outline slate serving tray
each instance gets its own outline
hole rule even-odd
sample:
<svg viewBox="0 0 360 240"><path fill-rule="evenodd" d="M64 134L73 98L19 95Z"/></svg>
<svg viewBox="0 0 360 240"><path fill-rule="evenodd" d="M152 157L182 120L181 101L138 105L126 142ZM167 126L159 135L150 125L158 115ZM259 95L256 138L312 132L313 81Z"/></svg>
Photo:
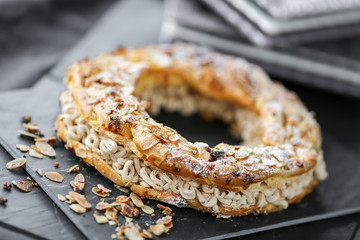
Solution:
<svg viewBox="0 0 360 240"><path fill-rule="evenodd" d="M324 139L324 149L330 177L319 185L317 189L298 204L291 205L287 210L265 216L261 215L252 215L230 219L218 219L208 214L185 208L171 207L175 213L174 226L168 237L172 239L212 239L232 237L287 226L353 213L360 212L360 193L358 185L360 178L360 163L355 153L350 150L351 146L345 146L330 134L334 129L323 129ZM65 171L75 164L79 164L82 173L86 176L86 187L84 192L89 202L94 205L101 199L90 192L91 188L99 183L113 190L113 196L106 201L112 201L115 197L123 193L113 187L112 183L100 175L92 168L80 162L74 154L66 150L61 142L56 145L57 156L54 160L49 158L39 159L28 157L25 169L53 201L88 239L100 239L109 238L114 231L115 226L99 225L93 220L92 211L79 215L73 212L66 203L60 202L57 198L58 193L65 195L71 190L69 183L74 178L75 174L69 174ZM65 88L61 84L50 81L44 81L25 99L18 95L4 99L0 104L1 115L0 124L4 127L0 133L1 143L15 159L24 155L15 148L16 144L21 143L30 145L32 141L18 135L17 130L22 128L20 120L23 115L31 115L34 123L38 123L45 136L54 136L53 122L60 110L58 100L58 93ZM179 116L175 114L164 114L157 119L174 127L191 140L204 140L210 143L216 143L219 138L215 135L207 135L205 140L198 136L200 128L204 133L212 129L223 131L222 125L216 124L202 127L203 122L197 117L186 118L182 121L178 121ZM38 176L33 170L39 167L43 172L50 171L57 171L64 176L64 182L60 184ZM151 200L149 205L156 210L156 217L151 217L143 213L141 217L135 220L142 227L149 223L153 223L162 215L156 207L157 202ZM177 124L186 120L195 123L191 125ZM58 169L53 167L55 160L61 164ZM360 116L356 115L354 121L360 120ZM125 223L124 219L120 216L120 223ZM226 136L221 140L230 140Z"/></svg>

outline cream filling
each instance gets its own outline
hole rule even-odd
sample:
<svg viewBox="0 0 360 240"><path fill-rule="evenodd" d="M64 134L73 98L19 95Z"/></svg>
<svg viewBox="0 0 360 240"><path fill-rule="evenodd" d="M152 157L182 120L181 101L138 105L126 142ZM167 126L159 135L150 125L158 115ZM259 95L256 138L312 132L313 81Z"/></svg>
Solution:
<svg viewBox="0 0 360 240"><path fill-rule="evenodd" d="M220 213L219 208L224 207L235 210L255 206L260 209L267 204L271 204L284 208L288 207L288 200L302 193L303 189L314 179L325 179L327 174L322 156L319 157L317 167L299 176L286 179L276 178L271 178L265 181L250 185L247 189L236 192L222 190L215 187L203 184L164 172L149 165L126 147L118 144L103 134L98 132L81 119L74 105L70 92L66 92L61 95L62 112L61 117L70 138L83 143L88 149L97 154L121 176L123 180L129 183L164 191L170 192L181 195L186 200L198 200L202 206L212 209L214 213ZM140 98L152 101L150 111L156 114L162 108L169 111L178 111L184 115L188 115L205 111L227 122L235 120L238 131L242 134L246 144L250 143L254 144L260 141L252 136L257 135L257 123L253 115L249 112L240 108L236 109L231 105L200 96L193 97L186 88L156 88L150 89L142 94Z"/></svg>

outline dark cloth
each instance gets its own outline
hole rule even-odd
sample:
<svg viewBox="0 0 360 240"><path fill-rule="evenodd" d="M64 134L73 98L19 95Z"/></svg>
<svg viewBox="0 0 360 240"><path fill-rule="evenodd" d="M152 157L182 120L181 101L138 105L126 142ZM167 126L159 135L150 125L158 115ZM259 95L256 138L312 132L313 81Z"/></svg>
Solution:
<svg viewBox="0 0 360 240"><path fill-rule="evenodd" d="M108 8L115 0L96 0L98 1L78 0L67 1L61 0L51 0L43 1L39 1L10 1L0 2L0 71L1 75L0 82L0 91L18 88L30 87L54 65L84 34Z"/></svg>

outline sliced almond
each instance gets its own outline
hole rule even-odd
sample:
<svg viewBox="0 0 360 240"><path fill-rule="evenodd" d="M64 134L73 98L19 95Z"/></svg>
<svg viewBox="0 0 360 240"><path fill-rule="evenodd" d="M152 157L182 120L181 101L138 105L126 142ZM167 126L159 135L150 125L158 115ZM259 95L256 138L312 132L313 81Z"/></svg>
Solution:
<svg viewBox="0 0 360 240"><path fill-rule="evenodd" d="M23 125L25 129L25 131L30 132L38 132L39 130L39 128L37 124L28 123L24 123Z"/></svg>
<svg viewBox="0 0 360 240"><path fill-rule="evenodd" d="M141 236L148 239L153 238L152 234L148 231L144 229L143 229L141 233Z"/></svg>
<svg viewBox="0 0 360 240"><path fill-rule="evenodd" d="M33 138L37 138L41 137L32 133L21 130L18 130L18 134L19 133L23 136L25 136Z"/></svg>
<svg viewBox="0 0 360 240"><path fill-rule="evenodd" d="M117 197L116 200L117 203L129 203L130 202L130 198L126 196L122 195L121 195Z"/></svg>
<svg viewBox="0 0 360 240"><path fill-rule="evenodd" d="M29 154L32 158L33 157L41 159L44 157L42 154L33 149L29 149Z"/></svg>
<svg viewBox="0 0 360 240"><path fill-rule="evenodd" d="M169 226L172 222L172 217L170 216L166 216L162 218L156 221L158 222L155 223L160 224L164 224L165 226Z"/></svg>
<svg viewBox="0 0 360 240"><path fill-rule="evenodd" d="M18 149L23 152L26 152L30 150L30 147L26 145L21 144L17 144L16 147Z"/></svg>
<svg viewBox="0 0 360 240"><path fill-rule="evenodd" d="M74 179L74 181L81 182L79 183L84 183L85 181L84 175L80 173L76 175Z"/></svg>
<svg viewBox="0 0 360 240"><path fill-rule="evenodd" d="M79 166L77 165L75 165L73 166L67 170L67 173L78 172L79 172Z"/></svg>
<svg viewBox="0 0 360 240"><path fill-rule="evenodd" d="M101 189L97 187L93 187L92 190L93 193L98 196L103 197L109 197L110 195L110 193L109 192L105 192Z"/></svg>
<svg viewBox="0 0 360 240"><path fill-rule="evenodd" d="M140 208L141 208L145 205L144 204L140 197L134 193L132 192L130 195L131 200L132 200L135 205L136 206Z"/></svg>
<svg viewBox="0 0 360 240"><path fill-rule="evenodd" d="M131 217L135 217L139 215L139 210L126 203L121 203L121 214L124 216Z"/></svg>
<svg viewBox="0 0 360 240"><path fill-rule="evenodd" d="M116 221L117 219L117 213L118 211L113 207L108 207L105 211L105 215L109 220Z"/></svg>
<svg viewBox="0 0 360 240"><path fill-rule="evenodd" d="M21 190L25 192L30 192L32 190L33 184L27 181L12 181L13 184Z"/></svg>
<svg viewBox="0 0 360 240"><path fill-rule="evenodd" d="M49 144L53 147L55 144L57 140L56 141L56 137L47 137L45 138L36 138L35 141L38 142L45 142Z"/></svg>
<svg viewBox="0 0 360 240"><path fill-rule="evenodd" d="M6 164L6 168L10 170L13 169L18 168L22 166L26 163L26 159L24 158L20 158L13 160L9 162Z"/></svg>
<svg viewBox="0 0 360 240"><path fill-rule="evenodd" d="M75 192L82 192L84 190L85 184L80 182L75 181L71 181L70 184Z"/></svg>
<svg viewBox="0 0 360 240"><path fill-rule="evenodd" d="M110 207L111 205L109 203L102 201L100 202L96 205L96 209L102 211Z"/></svg>
<svg viewBox="0 0 360 240"><path fill-rule="evenodd" d="M56 172L45 172L45 177L52 181L61 183L61 181L62 183L64 179L61 174L60 174Z"/></svg>
<svg viewBox="0 0 360 240"><path fill-rule="evenodd" d="M157 224L155 225L151 225L149 231L154 234L154 235L159 236L168 231L168 229L165 225L161 224Z"/></svg>
<svg viewBox="0 0 360 240"><path fill-rule="evenodd" d="M68 201L68 202L73 203L77 202L76 201L74 198L69 195L67 195L65 196Z"/></svg>
<svg viewBox="0 0 360 240"><path fill-rule="evenodd" d="M58 194L57 196L58 200L62 201L62 202L66 201L66 199L62 194Z"/></svg>
<svg viewBox="0 0 360 240"><path fill-rule="evenodd" d="M170 208L160 204L157 204L157 207L163 210L162 213L168 216L174 216L174 212L173 214L172 211Z"/></svg>
<svg viewBox="0 0 360 240"><path fill-rule="evenodd" d="M95 221L99 224L104 224L108 222L108 218L104 216L100 216L96 210L93 215L95 219Z"/></svg>
<svg viewBox="0 0 360 240"><path fill-rule="evenodd" d="M144 206L140 208L146 213L150 215L154 213L154 209L146 205L144 205Z"/></svg>
<svg viewBox="0 0 360 240"><path fill-rule="evenodd" d="M35 145L38 150L43 154L50 157L55 157L56 155L56 153L54 149L51 145L46 142L40 141L36 141L36 144Z"/></svg>
<svg viewBox="0 0 360 240"><path fill-rule="evenodd" d="M72 210L79 214L84 213L86 212L86 208L85 208L79 204L71 204L70 207Z"/></svg>
<svg viewBox="0 0 360 240"><path fill-rule="evenodd" d="M89 203L83 195L79 193L71 191L70 193L69 191L69 195L74 199L75 199L75 201L85 208L90 209L92 207L91 203Z"/></svg>
<svg viewBox="0 0 360 240"><path fill-rule="evenodd" d="M42 177L43 177L43 173L42 173L41 169L37 168L34 170Z"/></svg>

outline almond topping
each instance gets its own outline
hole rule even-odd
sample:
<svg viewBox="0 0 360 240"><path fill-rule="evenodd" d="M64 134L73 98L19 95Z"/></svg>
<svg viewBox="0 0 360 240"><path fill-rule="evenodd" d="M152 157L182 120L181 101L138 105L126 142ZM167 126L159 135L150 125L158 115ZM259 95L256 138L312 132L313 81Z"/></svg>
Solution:
<svg viewBox="0 0 360 240"><path fill-rule="evenodd" d="M44 157L42 154L33 149L29 149L29 154L32 158L33 157L41 159Z"/></svg>
<svg viewBox="0 0 360 240"><path fill-rule="evenodd" d="M56 137L47 137L45 138L36 138L35 141L38 142L45 142L49 144L53 147L55 144L57 140L56 141Z"/></svg>
<svg viewBox="0 0 360 240"><path fill-rule="evenodd" d="M146 213L150 215L154 213L154 209L146 205L144 205L144 206L140 208Z"/></svg>
<svg viewBox="0 0 360 240"><path fill-rule="evenodd" d="M76 175L74 179L74 181L81 182L79 183L84 183L85 181L84 175L80 173Z"/></svg>
<svg viewBox="0 0 360 240"><path fill-rule="evenodd" d="M21 130L18 130L18 134L19 133L23 136L31 137L32 138L39 138L39 136L32 133Z"/></svg>
<svg viewBox="0 0 360 240"><path fill-rule="evenodd" d="M113 207L109 206L111 207L106 208L105 212L105 216L110 220L115 221L117 220L117 216L116 216L118 211Z"/></svg>
<svg viewBox="0 0 360 240"><path fill-rule="evenodd" d="M21 190L25 192L30 192L32 190L33 184L27 181L12 181L13 184Z"/></svg>
<svg viewBox="0 0 360 240"><path fill-rule="evenodd" d="M157 204L157 207L163 210L162 213L165 215L170 216L174 216L174 212L173 214L172 211L170 208L160 204Z"/></svg>
<svg viewBox="0 0 360 240"><path fill-rule="evenodd" d="M79 214L84 213L86 212L86 208L85 208L78 204L71 204L70 207L72 210Z"/></svg>
<svg viewBox="0 0 360 240"><path fill-rule="evenodd" d="M80 171L78 170L80 170L78 165L76 165L72 166L69 170L68 168L67 173L78 172Z"/></svg>
<svg viewBox="0 0 360 240"><path fill-rule="evenodd" d="M99 224L104 224L108 222L108 221L107 217L103 216L100 216L96 210L93 215L95 219L95 221Z"/></svg>
<svg viewBox="0 0 360 240"><path fill-rule="evenodd" d="M118 196L116 199L116 203L129 203L130 202L130 198L126 196L122 195Z"/></svg>
<svg viewBox="0 0 360 240"><path fill-rule="evenodd" d="M30 147L26 145L18 144L17 143L16 148L23 152L26 152L30 150Z"/></svg>
<svg viewBox="0 0 360 240"><path fill-rule="evenodd" d="M42 173L41 169L37 168L34 170L42 177L43 177L43 173Z"/></svg>
<svg viewBox="0 0 360 240"><path fill-rule="evenodd" d="M62 202L66 201L66 199L62 194L58 194L57 196L58 200L62 201Z"/></svg>
<svg viewBox="0 0 360 240"><path fill-rule="evenodd" d="M64 179L61 174L60 174L56 172L45 172L45 177L52 181L61 183L61 181L62 183Z"/></svg>
<svg viewBox="0 0 360 240"><path fill-rule="evenodd" d="M92 207L91 203L89 203L83 195L76 192L70 191L72 192L69 192L70 197L71 197L78 203L85 208L90 209Z"/></svg>
<svg viewBox="0 0 360 240"><path fill-rule="evenodd" d="M124 216L131 217L135 217L139 215L139 212L137 208L134 208L130 205L126 203L121 203L121 214Z"/></svg>
<svg viewBox="0 0 360 240"><path fill-rule="evenodd" d="M102 201L100 202L96 205L96 209L100 211L102 211L112 206L108 203L103 201Z"/></svg>
<svg viewBox="0 0 360 240"><path fill-rule="evenodd" d="M35 146L36 146L37 149L43 154L50 157L55 157L56 155L56 153L53 147L49 144L47 142L37 141Z"/></svg>
<svg viewBox="0 0 360 240"><path fill-rule="evenodd" d="M6 168L10 170L13 169L23 166L26 162L26 159L24 158L19 158L14 160L13 160L9 162L6 164Z"/></svg>
<svg viewBox="0 0 360 240"><path fill-rule="evenodd" d="M84 184L85 180L83 174L79 173L81 174L77 174L73 181L70 182L70 185L74 188L72 189L76 192L80 192L83 191L83 190L85 186L85 182Z"/></svg>
<svg viewBox="0 0 360 240"><path fill-rule="evenodd" d="M135 205L136 206L140 208L142 208L144 206L143 202L139 196L132 192L130 195L131 200L132 200Z"/></svg>

